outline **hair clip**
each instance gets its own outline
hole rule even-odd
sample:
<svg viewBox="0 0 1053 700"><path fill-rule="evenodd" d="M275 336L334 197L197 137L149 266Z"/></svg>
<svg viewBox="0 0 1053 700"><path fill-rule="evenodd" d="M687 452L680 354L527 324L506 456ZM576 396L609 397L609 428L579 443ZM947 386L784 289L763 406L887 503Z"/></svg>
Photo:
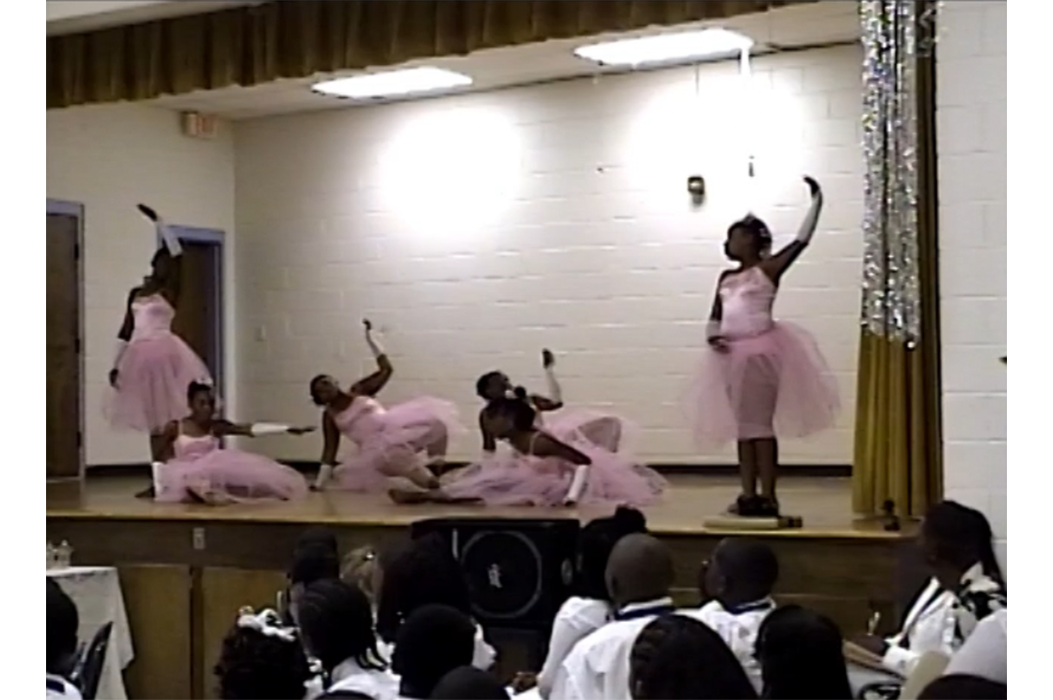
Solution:
<svg viewBox="0 0 1053 700"><path fill-rule="evenodd" d="M275 638L285 642L296 642L296 629L284 627L280 616L274 610L268 609L262 611L258 614L253 614L252 608L241 608L236 626L240 629L253 630L267 637Z"/></svg>

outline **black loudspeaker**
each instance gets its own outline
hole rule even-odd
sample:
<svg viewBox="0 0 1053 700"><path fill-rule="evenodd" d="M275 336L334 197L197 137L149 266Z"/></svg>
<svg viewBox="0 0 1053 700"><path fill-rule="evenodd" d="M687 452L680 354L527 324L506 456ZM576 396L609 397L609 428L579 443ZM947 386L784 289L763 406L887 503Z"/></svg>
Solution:
<svg viewBox="0 0 1053 700"><path fill-rule="evenodd" d="M576 519L437 519L416 522L410 527L413 539L433 534L441 535L449 544L469 583L475 617L484 627L548 631L560 607L571 594L580 524Z"/></svg>

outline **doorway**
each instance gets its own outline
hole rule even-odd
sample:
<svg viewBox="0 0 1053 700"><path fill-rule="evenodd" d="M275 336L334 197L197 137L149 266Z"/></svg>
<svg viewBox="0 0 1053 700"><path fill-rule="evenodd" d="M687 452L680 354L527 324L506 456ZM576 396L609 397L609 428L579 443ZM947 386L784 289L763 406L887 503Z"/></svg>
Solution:
<svg viewBox="0 0 1053 700"><path fill-rule="evenodd" d="M46 322L47 344L46 350L47 394L46 439L47 443L46 476L48 481L78 479L82 477L84 457L83 424L82 288L81 245L83 218L83 206L74 203L47 200L47 305Z"/></svg>
<svg viewBox="0 0 1053 700"><path fill-rule="evenodd" d="M172 231L178 236L183 248L181 291L178 310L172 328L202 359L212 375L219 393L223 392L225 375L224 358L224 296L223 291L224 269L224 232L216 230L177 226L171 226ZM164 245L160 239L158 245Z"/></svg>

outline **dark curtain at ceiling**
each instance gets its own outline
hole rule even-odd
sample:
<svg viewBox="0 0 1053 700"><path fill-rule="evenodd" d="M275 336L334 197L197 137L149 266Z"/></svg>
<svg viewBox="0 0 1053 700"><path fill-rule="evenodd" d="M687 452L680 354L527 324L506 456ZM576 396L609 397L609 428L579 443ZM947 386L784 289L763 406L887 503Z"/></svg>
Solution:
<svg viewBox="0 0 1053 700"><path fill-rule="evenodd" d="M235 85L250 86L285 78L301 78L327 72L397 64L413 59L463 54L482 49L736 16L815 0L353 0L340 1L284 0L205 14L163 20L47 39L47 109L85 104L154 99L162 95L221 88Z"/></svg>

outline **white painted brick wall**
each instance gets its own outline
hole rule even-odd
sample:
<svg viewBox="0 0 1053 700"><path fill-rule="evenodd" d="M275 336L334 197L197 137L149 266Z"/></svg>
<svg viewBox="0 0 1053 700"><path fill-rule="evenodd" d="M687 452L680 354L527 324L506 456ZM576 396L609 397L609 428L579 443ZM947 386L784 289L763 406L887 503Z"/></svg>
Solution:
<svg viewBox="0 0 1053 700"><path fill-rule="evenodd" d="M122 320L128 290L146 275L156 242L151 228L135 213L136 202L150 202L175 224L222 229L227 232L228 269L234 269L233 230L234 150L231 130L224 128L215 141L188 140L181 135L176 113L146 106L117 105L47 111L47 197L84 204L86 213L85 254L86 447L88 464L140 463L150 460L146 437L111 431L102 414L107 374L111 366L116 333ZM233 276L228 276L228 318L233 329ZM227 340L228 361L234 358L236 339L230 331ZM236 408L236 397L229 391L225 392Z"/></svg>
<svg viewBox="0 0 1053 700"><path fill-rule="evenodd" d="M1005 352L1007 340L1006 310L1007 290L1006 264L1007 2L943 2L938 49L938 132L940 192L945 464L946 496L982 509L990 518L999 540L999 554L1005 562L1007 526L1006 395L1007 370L997 361Z"/></svg>
<svg viewBox="0 0 1053 700"><path fill-rule="evenodd" d="M698 454L692 446L677 402L700 355L727 226L751 208L768 219L783 242L793 236L807 202L801 174L815 174L827 188L828 209L815 245L786 280L777 311L782 318L801 322L813 331L840 377L845 413L838 429L810 441L785 445L785 459L792 463L849 463L851 452L857 346L861 243L860 50L846 47L763 59L756 63L757 102L750 108L733 64L703 67L697 81L691 68L536 86L467 96L239 123L236 129L239 327L244 339L238 363L243 401L261 415L290 420L318 419L307 399L307 381L316 372L332 372L349 381L369 368L358 322L366 314L385 329L398 377L382 398L390 403L424 392L456 400L471 425L478 409L473 380L484 371L500 368L541 389L540 348L559 351L566 396L575 405L609 408L641 424L640 454L656 462L730 461L730 454ZM316 459L318 439L267 441L275 456ZM709 202L696 212L688 204L685 179L696 172L708 178ZM478 455L479 439L473 433L455 441L454 457ZM746 165L750 136L756 141L758 181L750 188Z"/></svg>

